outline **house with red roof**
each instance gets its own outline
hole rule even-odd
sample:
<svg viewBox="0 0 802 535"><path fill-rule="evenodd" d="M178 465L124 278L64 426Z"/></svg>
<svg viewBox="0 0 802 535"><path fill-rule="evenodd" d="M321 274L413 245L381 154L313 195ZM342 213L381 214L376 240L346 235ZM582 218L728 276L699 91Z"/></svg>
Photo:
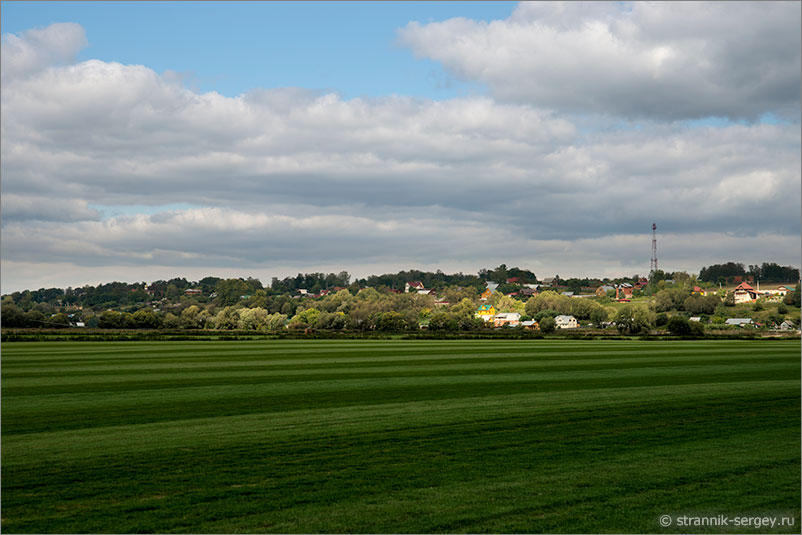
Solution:
<svg viewBox="0 0 802 535"><path fill-rule="evenodd" d="M756 301L758 296L758 292L750 285L746 282L743 282L737 286L733 292L735 304L747 303Z"/></svg>
<svg viewBox="0 0 802 535"><path fill-rule="evenodd" d="M411 291L417 292L421 290L424 290L424 286L422 282L418 281L414 281L410 282L405 283L405 293L409 293Z"/></svg>

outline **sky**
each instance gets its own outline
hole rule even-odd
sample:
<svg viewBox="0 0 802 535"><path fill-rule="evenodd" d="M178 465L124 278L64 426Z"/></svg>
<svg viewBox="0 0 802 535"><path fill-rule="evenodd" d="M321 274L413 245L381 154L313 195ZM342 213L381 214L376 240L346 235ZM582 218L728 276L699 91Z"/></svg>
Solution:
<svg viewBox="0 0 802 535"><path fill-rule="evenodd" d="M355 277L414 269L472 272L504 264L530 269L540 277L615 277L649 273L653 221L657 226L659 267L697 273L701 267L727 261L799 265L802 254L800 2L523 2L2 2L0 102L0 292L158 279L254 276L265 282L302 272L346 270Z"/></svg>

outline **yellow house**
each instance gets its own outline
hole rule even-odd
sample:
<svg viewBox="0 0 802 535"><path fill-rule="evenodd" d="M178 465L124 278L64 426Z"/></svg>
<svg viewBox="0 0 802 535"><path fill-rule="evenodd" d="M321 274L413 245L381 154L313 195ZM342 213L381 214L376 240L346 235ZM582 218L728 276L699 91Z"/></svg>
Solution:
<svg viewBox="0 0 802 535"><path fill-rule="evenodd" d="M485 321L489 321L493 320L496 314L496 310L492 304L489 305L485 304L480 306L476 312L475 316L484 320Z"/></svg>
<svg viewBox="0 0 802 535"><path fill-rule="evenodd" d="M490 289L486 289L480 296L481 301L482 300L486 300L492 295L492 291Z"/></svg>

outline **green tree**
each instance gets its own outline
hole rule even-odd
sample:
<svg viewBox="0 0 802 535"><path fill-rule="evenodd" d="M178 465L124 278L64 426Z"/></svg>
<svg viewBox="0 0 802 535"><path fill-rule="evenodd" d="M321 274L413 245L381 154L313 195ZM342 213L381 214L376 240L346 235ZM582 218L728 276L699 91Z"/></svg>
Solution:
<svg viewBox="0 0 802 535"><path fill-rule="evenodd" d="M554 318L549 316L546 316L539 320L538 323L541 332L546 334L554 332L556 328L556 322Z"/></svg>
<svg viewBox="0 0 802 535"><path fill-rule="evenodd" d="M800 294L800 284L798 283L795 287L795 291L791 292L788 292L784 298L783 303L787 305L792 306L799 308L801 304L802 298Z"/></svg>
<svg viewBox="0 0 802 535"><path fill-rule="evenodd" d="M380 331L389 332L400 332L406 330L407 326L407 323L404 315L398 312L391 311L379 314L376 324L376 329Z"/></svg>
<svg viewBox="0 0 802 535"><path fill-rule="evenodd" d="M215 286L216 300L220 305L227 306L238 304L241 300L241 296L251 294L254 290L248 283L241 279L230 278L219 281Z"/></svg>
<svg viewBox="0 0 802 535"><path fill-rule="evenodd" d="M589 319L591 323L598 327L602 327L604 323L608 322L608 314L605 308L601 306L597 306L599 307L593 309L589 315Z"/></svg>
<svg viewBox="0 0 802 535"><path fill-rule="evenodd" d="M615 320L617 329L624 334L635 334L647 331L654 326L654 314L642 307L636 307L627 305L618 310Z"/></svg>
<svg viewBox="0 0 802 535"><path fill-rule="evenodd" d="M163 321L150 309L141 309L133 314L133 318L136 328L143 329L157 329L161 327Z"/></svg>
<svg viewBox="0 0 802 535"><path fill-rule="evenodd" d="M205 317L201 315L201 310L197 305L193 305L181 311L181 327L185 329L203 329L205 326Z"/></svg>
<svg viewBox="0 0 802 535"><path fill-rule="evenodd" d="M11 328L18 327L25 327L25 320L24 313L12 302L8 302L4 300L1 311L2 315L1 323L3 327Z"/></svg>

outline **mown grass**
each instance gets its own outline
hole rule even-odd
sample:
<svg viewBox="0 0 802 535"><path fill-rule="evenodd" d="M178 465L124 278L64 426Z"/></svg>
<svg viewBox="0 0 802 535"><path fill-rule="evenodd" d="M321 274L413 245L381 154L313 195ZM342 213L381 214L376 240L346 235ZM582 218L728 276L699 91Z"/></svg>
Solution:
<svg viewBox="0 0 802 535"><path fill-rule="evenodd" d="M712 531L716 528L662 528L657 519L664 514L784 515L794 517L796 523L773 531L800 532L800 345L798 341L587 341L555 340L341 341L263 340L251 341L4 343L2 365L2 527L5 532L672 532ZM729 527L720 531L765 532Z"/></svg>

